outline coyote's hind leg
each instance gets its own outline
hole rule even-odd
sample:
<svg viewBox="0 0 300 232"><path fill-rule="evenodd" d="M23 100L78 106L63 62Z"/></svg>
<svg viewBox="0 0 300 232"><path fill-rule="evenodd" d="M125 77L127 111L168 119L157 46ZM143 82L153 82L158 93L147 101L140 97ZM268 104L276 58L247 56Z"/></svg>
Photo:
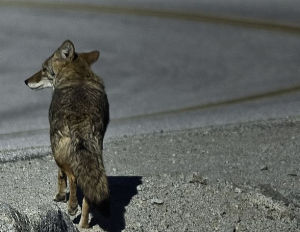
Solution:
<svg viewBox="0 0 300 232"><path fill-rule="evenodd" d="M69 182L70 194L68 205L68 213L73 216L74 215L77 213L78 209L77 191L77 185L75 176L72 174L67 173Z"/></svg>
<svg viewBox="0 0 300 232"><path fill-rule="evenodd" d="M58 171L58 193L56 195L54 200L58 202L67 202L66 194L67 184L67 177L65 173L59 168Z"/></svg>
<svg viewBox="0 0 300 232"><path fill-rule="evenodd" d="M88 224L89 218L89 204L85 197L84 197L82 205L81 216L80 223L79 221L79 226L82 228L89 228L89 222Z"/></svg>

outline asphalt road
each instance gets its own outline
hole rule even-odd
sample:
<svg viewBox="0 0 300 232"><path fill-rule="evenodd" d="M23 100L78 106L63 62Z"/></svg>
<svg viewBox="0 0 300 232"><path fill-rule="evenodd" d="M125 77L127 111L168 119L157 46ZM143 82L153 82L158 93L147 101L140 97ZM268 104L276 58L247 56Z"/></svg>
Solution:
<svg viewBox="0 0 300 232"><path fill-rule="evenodd" d="M278 30L266 25L261 28L249 27L241 16L248 17L252 20L267 20L276 23L282 19L282 24L297 25L297 14L287 13L287 9L297 11L297 2L288 0L282 8L279 2L270 5L275 13L270 17L269 1L251 2L229 1L227 6L216 1L177 1L173 4L161 3L161 9L166 17L154 16L141 10L146 9L158 10L159 1L130 1L126 4L122 1L93 1L72 3L68 1L53 1L54 6L43 0L37 5L22 1L13 1L9 3L0 1L0 13L1 43L0 68L2 84L0 88L0 150L14 149L20 147L49 146L47 113L52 90L32 91L23 84L23 80L40 68L41 64L63 40L68 38L74 41L78 51L85 51L97 49L101 51L100 61L92 67L105 81L110 103L112 120L106 137L115 137L127 134L136 134L164 130L180 129L261 119L299 115L299 50L300 46L299 33ZM241 24L237 26L225 21L218 22L194 19L188 20L166 14L170 11L194 14L198 12L240 18ZM123 9L134 8L138 14ZM111 7L103 11L103 5ZM252 14L243 14L246 10ZM277 21L273 16L278 15Z"/></svg>

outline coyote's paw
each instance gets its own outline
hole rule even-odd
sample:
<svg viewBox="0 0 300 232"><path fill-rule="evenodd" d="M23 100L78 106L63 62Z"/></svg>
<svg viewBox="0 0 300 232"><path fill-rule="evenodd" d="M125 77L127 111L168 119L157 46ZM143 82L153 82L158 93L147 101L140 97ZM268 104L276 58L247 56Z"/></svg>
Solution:
<svg viewBox="0 0 300 232"><path fill-rule="evenodd" d="M54 201L59 202L67 202L67 198L65 193L63 194L59 193L55 196Z"/></svg>
<svg viewBox="0 0 300 232"><path fill-rule="evenodd" d="M72 216L76 215L76 214L78 210L78 204L74 204L70 206L69 204L68 209L68 214Z"/></svg>
<svg viewBox="0 0 300 232"><path fill-rule="evenodd" d="M82 228L89 228L90 227L88 223L85 223L81 221L79 223L79 227Z"/></svg>

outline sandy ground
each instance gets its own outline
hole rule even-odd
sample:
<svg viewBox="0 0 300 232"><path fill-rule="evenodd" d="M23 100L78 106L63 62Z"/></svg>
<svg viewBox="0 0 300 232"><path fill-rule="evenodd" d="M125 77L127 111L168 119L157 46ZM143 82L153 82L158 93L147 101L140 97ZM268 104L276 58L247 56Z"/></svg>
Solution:
<svg viewBox="0 0 300 232"><path fill-rule="evenodd" d="M298 118L280 120L262 121L218 127L210 127L170 132L164 132L132 136L128 136L112 139L105 143L105 162L112 193L112 217L108 220L95 211L91 223L92 231L205 231L299 231L299 198L299 148L300 122ZM55 204L52 200L56 190L56 176L57 168L55 163L50 155L40 157L22 161L2 163L0 167L1 177L1 189L0 198L27 215L34 215L39 204ZM58 203L59 207L66 211L66 204ZM73 220L78 223L80 212Z"/></svg>

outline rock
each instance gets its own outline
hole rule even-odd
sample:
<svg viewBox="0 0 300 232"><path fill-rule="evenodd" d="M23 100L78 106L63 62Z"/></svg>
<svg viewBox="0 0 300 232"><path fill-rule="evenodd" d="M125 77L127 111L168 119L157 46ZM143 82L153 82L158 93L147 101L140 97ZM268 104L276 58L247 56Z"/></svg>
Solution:
<svg viewBox="0 0 300 232"><path fill-rule="evenodd" d="M239 194L242 193L242 189L241 189L237 187L234 189L234 192Z"/></svg>
<svg viewBox="0 0 300 232"><path fill-rule="evenodd" d="M139 185L136 187L137 191L142 191L143 189L141 185Z"/></svg>
<svg viewBox="0 0 300 232"><path fill-rule="evenodd" d="M264 171L268 170L268 166L266 165L264 165L260 167L261 172L262 171Z"/></svg>
<svg viewBox="0 0 300 232"><path fill-rule="evenodd" d="M153 198L155 199L151 199L151 204L155 204L160 205L164 203L165 202L161 199Z"/></svg>
<svg viewBox="0 0 300 232"><path fill-rule="evenodd" d="M30 225L29 220L27 216L23 215L15 209L13 208L9 205L3 202L0 202L0 231L15 232L22 232L20 231L28 232L32 231L32 229Z"/></svg>
<svg viewBox="0 0 300 232"><path fill-rule="evenodd" d="M207 185L208 183L208 179L201 176L199 173L195 172L190 176L188 178L189 183L200 183L202 185Z"/></svg>
<svg viewBox="0 0 300 232"><path fill-rule="evenodd" d="M49 205L44 205L39 207L38 217L35 218L38 220L33 220L32 222L34 229L34 231L47 232L78 232L78 230L71 220L69 216L58 207L57 205L53 204L47 204Z"/></svg>
<svg viewBox="0 0 300 232"><path fill-rule="evenodd" d="M38 207L37 211L32 213L32 215L28 216L21 213L9 205L5 203L0 202L0 231L7 232L78 232L78 230L71 220L69 216L65 213L60 210L55 204L51 205L45 205Z"/></svg>

